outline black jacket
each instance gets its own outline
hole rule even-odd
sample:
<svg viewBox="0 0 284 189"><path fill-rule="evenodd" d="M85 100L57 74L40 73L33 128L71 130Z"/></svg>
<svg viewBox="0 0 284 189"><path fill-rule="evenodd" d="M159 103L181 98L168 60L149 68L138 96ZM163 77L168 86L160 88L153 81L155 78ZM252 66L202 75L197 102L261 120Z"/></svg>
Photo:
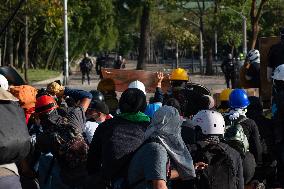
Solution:
<svg viewBox="0 0 284 189"><path fill-rule="evenodd" d="M254 120L258 127L260 135L262 139L265 144L264 143L266 149L263 149L264 153L268 154L271 153L273 148L274 148L275 144L275 139L276 137L274 133L275 131L275 124L273 120L269 119L264 116L260 114L260 115L249 117ZM277 133L276 134L277 136Z"/></svg>
<svg viewBox="0 0 284 189"><path fill-rule="evenodd" d="M89 174L96 174L101 173L105 178L109 179L113 179L118 175L120 176L124 174L120 171L126 171L129 160L136 149L143 143L144 139L144 134L150 122L132 122L122 118L118 117L114 117L114 118L106 121L99 126L95 132L90 146L87 163L87 167Z"/></svg>
<svg viewBox="0 0 284 189"><path fill-rule="evenodd" d="M230 164L227 166L233 166L233 170L235 175L237 179L237 182L235 186L233 182L229 187L228 184L228 180L222 177L223 172L219 169L220 170L215 170L218 172L213 172L214 175L209 175L214 177L213 183L215 179L220 181L221 180L223 182L216 183L218 186L213 185L212 188L233 188L242 189L244 188L244 184L243 169L242 160L240 155L237 151L226 144L221 142L217 144L204 142L205 141L199 141L196 145L189 148L191 154L194 161L195 162L202 162L209 163L210 165L215 163L213 162L217 160L218 159L223 159L219 157L221 156L221 155L225 157L225 154L230 160ZM224 151L222 154L216 153L216 146L217 148L221 147ZM204 155L213 158L208 160L212 163L206 162L206 159ZM202 186L199 186L197 181L197 187L201 189L205 188L203 187L203 182L202 184L201 182ZM209 168L208 166L206 173L210 174ZM208 151L206 149L212 149ZM196 175L199 175L198 171ZM200 179L197 176L197 180ZM211 146L211 148L207 147Z"/></svg>
<svg viewBox="0 0 284 189"><path fill-rule="evenodd" d="M257 126L255 122L251 119L247 119L243 121L239 124L243 127L244 132L247 137L249 144L249 150L254 156L257 164L258 163L262 162L262 148L259 131ZM243 117L241 115L239 119L243 119Z"/></svg>
<svg viewBox="0 0 284 189"><path fill-rule="evenodd" d="M221 66L222 72L226 75L230 74L235 73L235 67L234 63L232 59L226 59L222 62Z"/></svg>

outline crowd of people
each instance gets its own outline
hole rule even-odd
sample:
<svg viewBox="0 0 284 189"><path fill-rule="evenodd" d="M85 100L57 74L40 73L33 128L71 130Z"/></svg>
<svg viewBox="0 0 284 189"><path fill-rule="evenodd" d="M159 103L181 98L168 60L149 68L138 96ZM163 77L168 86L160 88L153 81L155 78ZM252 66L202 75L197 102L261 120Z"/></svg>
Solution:
<svg viewBox="0 0 284 189"><path fill-rule="evenodd" d="M38 90L29 85L15 86L9 86L8 81L4 76L0 74L0 137L0 188L11 189L120 189L231 189L258 188L284 188L284 147L283 119L284 103L284 64L279 64L272 69L271 79L273 84L272 105L272 117L266 117L259 96L249 96L244 89L224 89L220 94L218 99L214 98L207 88L201 85L191 83L187 71L181 68L174 69L169 77L171 86L168 90L163 88L164 73L158 72L156 76L156 90L153 96L147 101L147 94L145 85L137 80L129 83L128 87L118 99L114 81L110 79L102 79L95 90L87 91L62 86L60 81L54 81L45 88ZM248 54L248 58L252 65L259 66L259 52L253 49ZM251 74L253 70L245 75L248 80L256 79ZM89 63L87 53L82 62Z"/></svg>
<svg viewBox="0 0 284 189"><path fill-rule="evenodd" d="M90 79L91 81L90 74L95 64L95 70L97 74L98 75L99 75L102 80L103 77L102 72L102 68L103 68L124 69L126 66L126 59L121 56L117 56L117 59L111 58L106 54L106 55L101 54L95 59L97 60L93 62L92 58L90 57L89 57L88 53L85 53L83 58L80 62L79 67L80 65L80 69L82 76L82 86L85 82L85 77L87 77L87 81L89 86L90 84Z"/></svg>
<svg viewBox="0 0 284 189"><path fill-rule="evenodd" d="M275 119L269 119L264 116L262 106L258 97L253 96L249 97L243 89L224 89L220 95L221 104L217 108L214 98L205 90L198 90L190 87L189 76L184 69L178 68L171 73L171 89L165 94L162 89L163 73L157 73L157 86L155 94L147 104L145 85L138 80L130 83L128 89L124 91L118 100L116 95L113 80L104 78L99 84L97 90L86 91L64 87L57 81L50 83L46 88L35 92L26 86L26 91L33 91L32 95L20 95L21 91L9 85L5 77L1 75L1 128L1 133L5 131L1 140L10 141L2 144L6 149L1 148L0 183L0 188L14 189L27 188L57 188L76 189L84 188L151 189L179 189L192 188L199 189L224 188L241 189L246 187L257 188L283 187L283 143L281 126L282 120L280 114L282 110L280 100L275 100L276 110ZM272 77L278 92L284 90L276 84L283 82L284 77L280 78L284 72L284 65L279 65ZM33 104L32 108L26 108L28 104Z"/></svg>

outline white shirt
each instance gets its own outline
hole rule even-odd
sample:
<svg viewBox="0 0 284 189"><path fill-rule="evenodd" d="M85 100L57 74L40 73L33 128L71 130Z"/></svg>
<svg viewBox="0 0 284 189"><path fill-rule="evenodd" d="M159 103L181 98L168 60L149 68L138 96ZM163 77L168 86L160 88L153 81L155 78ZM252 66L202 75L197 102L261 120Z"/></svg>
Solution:
<svg viewBox="0 0 284 189"><path fill-rule="evenodd" d="M97 128L99 124L96 122L87 121L86 124L86 125L83 132L85 133L86 137L87 140L89 144L91 143L94 133Z"/></svg>

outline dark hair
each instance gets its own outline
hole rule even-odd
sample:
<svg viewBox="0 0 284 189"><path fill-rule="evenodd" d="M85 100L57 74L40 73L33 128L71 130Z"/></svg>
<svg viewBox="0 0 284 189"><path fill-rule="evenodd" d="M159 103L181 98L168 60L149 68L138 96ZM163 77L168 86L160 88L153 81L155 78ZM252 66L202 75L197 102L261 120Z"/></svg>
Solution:
<svg viewBox="0 0 284 189"><path fill-rule="evenodd" d="M247 108L247 112L246 114L249 118L253 118L254 116L258 116L263 114L263 107L259 98L255 96L252 96L248 97L248 98L250 102L250 104Z"/></svg>
<svg viewBox="0 0 284 189"><path fill-rule="evenodd" d="M149 100L149 104L151 104L155 103L155 98L154 97L150 97Z"/></svg>
<svg viewBox="0 0 284 189"><path fill-rule="evenodd" d="M65 101L68 107L76 107L76 102L74 98L73 100L73 98L68 96L68 97L65 98Z"/></svg>
<svg viewBox="0 0 284 189"><path fill-rule="evenodd" d="M147 105L146 98L145 94L140 90L135 88L129 88L123 92L119 101L119 108L122 113L129 113L134 112L136 113L140 111L140 112L144 112L146 108Z"/></svg>
<svg viewBox="0 0 284 189"><path fill-rule="evenodd" d="M54 82L59 83L57 84L62 85L61 81L59 80L55 80Z"/></svg>
<svg viewBox="0 0 284 189"><path fill-rule="evenodd" d="M38 98L44 95L49 95L45 88L40 88L42 89L39 89L37 93L36 98Z"/></svg>
<svg viewBox="0 0 284 189"><path fill-rule="evenodd" d="M171 106L177 109L179 113L180 115L181 113L181 109L180 104L178 100L174 98L169 98L164 105Z"/></svg>
<svg viewBox="0 0 284 189"><path fill-rule="evenodd" d="M229 103L228 101L221 101L220 104L217 109L229 109L230 108Z"/></svg>
<svg viewBox="0 0 284 189"><path fill-rule="evenodd" d="M188 81L180 80L171 80L171 85L173 88L176 87L184 87L187 82Z"/></svg>
<svg viewBox="0 0 284 189"><path fill-rule="evenodd" d="M199 109L202 110L206 110L211 109L213 108L215 104L214 105L214 100L212 103L212 97L208 95L203 95L200 99L199 105Z"/></svg>
<svg viewBox="0 0 284 189"><path fill-rule="evenodd" d="M103 93L103 94L107 94L110 93L115 92L116 88L115 89L115 84L114 80L110 78L105 78L107 79L103 79L98 83L97 90Z"/></svg>
<svg viewBox="0 0 284 189"><path fill-rule="evenodd" d="M98 112L100 112L106 115L109 114L109 109L106 103L99 100L95 100L91 102L88 109L90 110L94 110Z"/></svg>

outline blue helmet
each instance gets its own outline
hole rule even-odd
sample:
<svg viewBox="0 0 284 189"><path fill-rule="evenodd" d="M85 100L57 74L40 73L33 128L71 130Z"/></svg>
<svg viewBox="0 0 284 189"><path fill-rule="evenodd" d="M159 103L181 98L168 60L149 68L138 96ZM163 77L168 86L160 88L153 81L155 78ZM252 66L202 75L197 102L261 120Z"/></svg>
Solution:
<svg viewBox="0 0 284 189"><path fill-rule="evenodd" d="M151 118L152 118L154 114L162 105L161 103L155 103L151 104L148 104L144 113Z"/></svg>
<svg viewBox="0 0 284 189"><path fill-rule="evenodd" d="M231 108L246 108L250 103L246 92L244 91L246 90L240 89L236 89L232 91L229 97L229 104Z"/></svg>

